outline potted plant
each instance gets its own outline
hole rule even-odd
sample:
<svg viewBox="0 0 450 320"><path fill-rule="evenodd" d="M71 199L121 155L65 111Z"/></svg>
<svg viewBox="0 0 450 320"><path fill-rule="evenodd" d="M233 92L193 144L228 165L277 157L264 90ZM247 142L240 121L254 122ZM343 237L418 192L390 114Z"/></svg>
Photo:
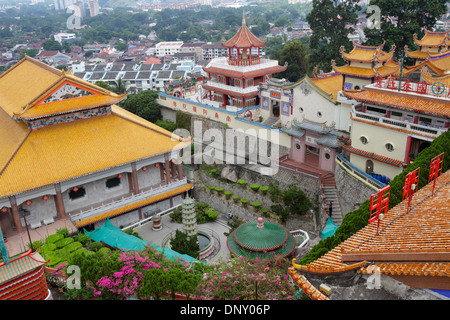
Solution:
<svg viewBox="0 0 450 320"><path fill-rule="evenodd" d="M250 187L250 189L256 193L257 193L260 188L260 185L258 184L252 184Z"/></svg>
<svg viewBox="0 0 450 320"><path fill-rule="evenodd" d="M239 203L238 202L240 198L238 195L233 195L232 198L235 203Z"/></svg>
<svg viewBox="0 0 450 320"><path fill-rule="evenodd" d="M215 189L215 187L213 186L208 186L208 189L207 189L209 193L213 193L213 192Z"/></svg>
<svg viewBox="0 0 450 320"><path fill-rule="evenodd" d="M216 187L215 190L219 196L221 195L224 190L222 187Z"/></svg>
<svg viewBox="0 0 450 320"><path fill-rule="evenodd" d="M245 189L248 183L248 182L242 179L239 179L237 182L239 185L240 186Z"/></svg>
<svg viewBox="0 0 450 320"><path fill-rule="evenodd" d="M229 200L231 198L232 194L232 192L230 191L224 191L224 194L227 200Z"/></svg>
<svg viewBox="0 0 450 320"><path fill-rule="evenodd" d="M261 206L261 203L259 202L252 202L251 204L252 206L255 210L255 212L258 212Z"/></svg>
<svg viewBox="0 0 450 320"><path fill-rule="evenodd" d="M259 190L263 193L261 194L265 194L263 195L267 194L267 193L269 189L269 187L265 186L261 186Z"/></svg>

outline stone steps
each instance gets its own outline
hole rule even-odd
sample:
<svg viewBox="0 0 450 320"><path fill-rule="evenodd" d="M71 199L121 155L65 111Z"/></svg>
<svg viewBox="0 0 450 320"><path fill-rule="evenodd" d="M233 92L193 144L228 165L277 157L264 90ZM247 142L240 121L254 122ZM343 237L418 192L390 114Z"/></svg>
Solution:
<svg viewBox="0 0 450 320"><path fill-rule="evenodd" d="M274 117L272 116L270 117L262 123L269 126L273 126L279 119L278 117Z"/></svg>
<svg viewBox="0 0 450 320"><path fill-rule="evenodd" d="M331 200L332 204L332 208L333 207L331 218L333 222L337 225L341 225L343 218L341 208L339 203L339 199L337 195L337 190L335 186L324 186L325 202L328 206Z"/></svg>

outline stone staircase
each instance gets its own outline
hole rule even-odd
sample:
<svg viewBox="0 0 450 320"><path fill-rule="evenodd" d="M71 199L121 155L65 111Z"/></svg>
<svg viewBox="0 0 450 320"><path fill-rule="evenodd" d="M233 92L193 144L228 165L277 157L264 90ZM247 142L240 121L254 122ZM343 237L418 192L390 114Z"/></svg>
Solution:
<svg viewBox="0 0 450 320"><path fill-rule="evenodd" d="M263 122L263 124L270 126L275 126L278 121L279 121L279 117L276 117L272 116L270 117Z"/></svg>
<svg viewBox="0 0 450 320"><path fill-rule="evenodd" d="M331 200L332 204L332 208L333 207L331 219L337 225L341 225L343 218L336 187L335 181L334 179L334 175L330 174L326 174L326 175L322 177L321 182L323 186L325 197L325 202L328 206Z"/></svg>

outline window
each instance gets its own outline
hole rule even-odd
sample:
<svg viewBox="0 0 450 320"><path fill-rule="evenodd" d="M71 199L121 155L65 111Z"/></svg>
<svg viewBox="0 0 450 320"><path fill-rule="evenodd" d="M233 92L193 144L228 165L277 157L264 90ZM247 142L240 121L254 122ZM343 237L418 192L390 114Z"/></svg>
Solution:
<svg viewBox="0 0 450 320"><path fill-rule="evenodd" d="M107 188L112 188L120 185L121 183L121 179L117 177L113 177L115 178L111 178L106 181L106 183L105 183Z"/></svg>
<svg viewBox="0 0 450 320"><path fill-rule="evenodd" d="M388 151L392 152L394 150L394 146L390 143L386 143L385 146Z"/></svg>
<svg viewBox="0 0 450 320"><path fill-rule="evenodd" d="M318 113L317 111L317 115L320 119L322 117L322 113L319 111Z"/></svg>
<svg viewBox="0 0 450 320"><path fill-rule="evenodd" d="M364 145L368 143L368 141L367 137L363 136L362 137L361 135L360 140Z"/></svg>
<svg viewBox="0 0 450 320"><path fill-rule="evenodd" d="M86 194L86 192L84 188L80 187L75 191L72 189L69 193L69 197L72 201L73 200L84 197Z"/></svg>
<svg viewBox="0 0 450 320"><path fill-rule="evenodd" d="M329 153L325 153L324 157L325 155L325 159L329 160L331 157Z"/></svg>
<svg viewBox="0 0 450 320"><path fill-rule="evenodd" d="M301 147L300 144L296 143L298 144L295 144L295 148L298 150L300 150Z"/></svg>

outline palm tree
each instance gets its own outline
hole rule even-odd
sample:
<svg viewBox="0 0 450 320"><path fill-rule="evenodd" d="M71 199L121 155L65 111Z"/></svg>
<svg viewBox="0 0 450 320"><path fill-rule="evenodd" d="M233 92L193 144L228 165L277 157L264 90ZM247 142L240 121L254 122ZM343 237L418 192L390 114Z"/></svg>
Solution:
<svg viewBox="0 0 450 320"><path fill-rule="evenodd" d="M113 91L117 94L121 94L126 93L126 82L119 78L118 80L114 82L114 86Z"/></svg>

